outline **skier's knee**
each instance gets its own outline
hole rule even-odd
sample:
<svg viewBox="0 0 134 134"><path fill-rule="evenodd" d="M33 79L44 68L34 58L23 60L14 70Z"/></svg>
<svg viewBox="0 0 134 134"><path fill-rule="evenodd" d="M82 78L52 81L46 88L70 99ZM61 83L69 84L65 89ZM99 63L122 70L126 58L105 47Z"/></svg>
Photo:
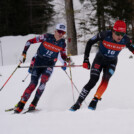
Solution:
<svg viewBox="0 0 134 134"><path fill-rule="evenodd" d="M84 88L88 90L91 90L96 84L99 78L97 77L93 77L95 78L91 78L87 84L86 84Z"/></svg>
<svg viewBox="0 0 134 134"><path fill-rule="evenodd" d="M50 76L44 75L42 75L41 79L41 83L46 83L48 81L49 77Z"/></svg>
<svg viewBox="0 0 134 134"><path fill-rule="evenodd" d="M30 83L35 85L36 87L38 83L38 80L31 80L31 82Z"/></svg>

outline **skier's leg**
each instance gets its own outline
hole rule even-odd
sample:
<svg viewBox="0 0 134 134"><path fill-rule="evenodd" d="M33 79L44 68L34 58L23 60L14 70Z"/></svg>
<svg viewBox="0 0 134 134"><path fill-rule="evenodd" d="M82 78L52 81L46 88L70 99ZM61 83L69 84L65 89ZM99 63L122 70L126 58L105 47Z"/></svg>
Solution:
<svg viewBox="0 0 134 134"><path fill-rule="evenodd" d="M27 101L30 97L32 93L36 87L38 83L38 81L40 77L42 71L39 69L33 69L33 71L31 77L31 81L29 85L24 92L21 98L21 100L25 101L26 103Z"/></svg>
<svg viewBox="0 0 134 134"><path fill-rule="evenodd" d="M93 75L91 75L91 77L89 81L83 88L75 104L72 106L70 110L73 111L75 111L80 108L80 107L82 103L85 99L91 90L96 84L99 78L99 76Z"/></svg>
<svg viewBox="0 0 134 134"><path fill-rule="evenodd" d="M95 59L92 66L91 70L90 79L88 83L84 86L76 102L70 109L71 111L75 111L80 108L80 107L82 103L85 99L93 87L95 86L99 79L101 71L102 70L101 63L97 62L98 60Z"/></svg>
<svg viewBox="0 0 134 134"><path fill-rule="evenodd" d="M99 99L101 99L101 97L107 88L108 84L108 83L110 79L114 73L115 71L116 65L112 64L108 67L109 68L104 69L104 73L102 79L102 81L97 90L97 91L94 96L95 97Z"/></svg>
<svg viewBox="0 0 134 134"><path fill-rule="evenodd" d="M44 70L41 77L41 81L39 86L37 90L34 98L30 106L30 108L34 109L33 108L35 109L36 106L45 88L45 86L51 75L53 71L53 68L47 67L49 68L44 69Z"/></svg>
<svg viewBox="0 0 134 134"><path fill-rule="evenodd" d="M83 88L78 99L78 102L81 103L83 102L91 90L96 84L99 79L99 76L95 75L92 75L91 73L91 77L89 81Z"/></svg>
<svg viewBox="0 0 134 134"><path fill-rule="evenodd" d="M28 100L30 97L32 93L36 87L38 83L38 80L40 76L41 70L37 69L33 69L33 71L31 77L31 81L29 85L25 90L22 96L21 95L21 100L18 102L17 107L15 110L16 113L20 113L23 109L25 105L25 104Z"/></svg>
<svg viewBox="0 0 134 134"><path fill-rule="evenodd" d="M104 72L101 83L98 88L94 96L94 97L90 103L88 107L90 109L95 110L97 106L98 100L101 100L101 97L107 88L108 84L109 81L111 77L114 73L116 66L116 64L111 64L106 68L104 68Z"/></svg>

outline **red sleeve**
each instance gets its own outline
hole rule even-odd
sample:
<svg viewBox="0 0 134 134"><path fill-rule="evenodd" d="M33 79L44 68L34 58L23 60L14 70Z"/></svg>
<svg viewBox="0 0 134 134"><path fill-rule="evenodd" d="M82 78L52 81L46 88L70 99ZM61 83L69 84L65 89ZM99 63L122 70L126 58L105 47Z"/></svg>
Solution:
<svg viewBox="0 0 134 134"><path fill-rule="evenodd" d="M66 43L65 46L62 51L60 51L61 56L63 60L66 60L67 59L66 50Z"/></svg>
<svg viewBox="0 0 134 134"><path fill-rule="evenodd" d="M46 37L46 34L42 35L41 35L27 41L28 42L31 44L42 42Z"/></svg>
<svg viewBox="0 0 134 134"><path fill-rule="evenodd" d="M25 45L23 52L23 54L27 54L26 53L29 48L31 44L42 42L45 40L46 36L46 34L42 35L41 35L34 38L28 40Z"/></svg>

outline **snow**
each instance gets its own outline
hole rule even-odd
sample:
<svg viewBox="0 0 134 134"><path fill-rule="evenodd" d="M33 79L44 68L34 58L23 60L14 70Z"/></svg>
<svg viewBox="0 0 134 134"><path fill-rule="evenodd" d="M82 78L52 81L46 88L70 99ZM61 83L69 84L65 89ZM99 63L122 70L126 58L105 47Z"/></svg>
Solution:
<svg viewBox="0 0 134 134"><path fill-rule="evenodd" d="M90 134L88 133L95 134L134 134L134 100L133 79L134 73L133 69L134 65L134 58L129 59L129 56L132 55L126 48L119 54L119 61L114 75L111 79L107 89L99 103L96 111L92 111L87 108L87 106L90 102L99 84L101 79L86 98L86 105L84 102L80 110L73 112L67 110L74 104L73 97L73 93L76 101L78 94L75 88L72 90L71 83L65 72L59 67L55 68L53 73L39 102L37 107L40 111L35 113L21 114L11 114L14 112L6 112L3 110L13 107L19 101L21 96L25 89L28 85L30 81L30 74L24 83L22 81L26 76L28 74L27 69L21 68L17 69L17 70L5 86L0 93L0 133L3 134L38 134ZM0 87L4 86L3 85L17 66L19 62L18 58L21 54L25 43L27 39L35 35L29 35L27 36L16 36L5 37L1 38L3 48L4 60L4 66L0 66L0 72L3 76L0 76ZM73 81L76 86L80 92L82 88L86 83L89 79L90 75L90 70L87 70L80 67L75 67L77 68L72 68L72 73ZM83 54L78 56L71 56L76 65L82 64L83 58ZM29 48L28 53L29 59L36 53L35 49L34 45ZM34 96L36 89L31 96L25 107L25 109L29 106ZM92 62L95 55L93 52L90 56L90 62ZM25 64L22 64L22 66L29 65L30 60L28 59ZM67 73L70 75L69 69L67 69ZM57 65L61 64L58 60ZM36 47L40 46L37 43ZM15 60L15 55L17 55Z"/></svg>
<svg viewBox="0 0 134 134"><path fill-rule="evenodd" d="M3 65L10 65L17 64L20 57L25 44L28 39L36 37L38 35L31 34L30 35L24 36L5 36L0 38L0 42L1 40L0 44L2 51L3 57L0 54L0 65L2 65L1 60L3 58ZM32 56L35 54L38 47L39 46L38 43L36 44L31 46L30 52L28 52L28 53L27 61L25 62L30 62Z"/></svg>

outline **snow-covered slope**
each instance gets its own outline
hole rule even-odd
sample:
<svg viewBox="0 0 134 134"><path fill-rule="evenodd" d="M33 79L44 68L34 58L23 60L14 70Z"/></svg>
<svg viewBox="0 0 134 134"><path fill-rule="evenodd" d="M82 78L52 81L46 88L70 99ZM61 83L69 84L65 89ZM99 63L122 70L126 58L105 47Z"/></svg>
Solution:
<svg viewBox="0 0 134 134"><path fill-rule="evenodd" d="M26 69L18 69L6 85L0 92L0 134L26 134L24 133L32 134L67 134L99 134L134 134L134 99L133 95L134 93L133 86L133 82L134 70L133 72L134 64L134 59L128 59L131 54L128 50L124 49L121 53L119 57L119 62L116 71L114 75L111 79L108 87L101 100L98 104L97 111L90 111L84 103L79 111L73 112L67 110L73 105L73 101L71 83L64 71L59 68L55 68L54 72L50 80L47 84L46 88L39 102L37 108L41 110L36 113L32 114L32 113L16 115L11 112L5 112L4 110L12 107L19 101L22 94L24 90L28 85L30 80L30 75L24 83L22 81L28 73ZM90 71L79 67L76 68L72 68L73 81L79 90L79 92L88 80L90 76ZM0 88L8 78L15 68L16 68L17 64L15 65L5 66L1 66L0 69L2 76L0 76ZM92 98L100 82L100 80L95 87L91 92L86 99L86 103L88 104ZM83 55L72 57L75 64L82 64L83 59ZM35 93L34 91L32 95L25 107L26 109L32 100ZM75 88L74 89L75 101L79 95L78 94ZM91 63L95 55L96 54L91 54L90 59ZM69 69L67 69L68 75L69 73ZM27 63L23 65L30 65ZM60 61L56 64L59 65Z"/></svg>

